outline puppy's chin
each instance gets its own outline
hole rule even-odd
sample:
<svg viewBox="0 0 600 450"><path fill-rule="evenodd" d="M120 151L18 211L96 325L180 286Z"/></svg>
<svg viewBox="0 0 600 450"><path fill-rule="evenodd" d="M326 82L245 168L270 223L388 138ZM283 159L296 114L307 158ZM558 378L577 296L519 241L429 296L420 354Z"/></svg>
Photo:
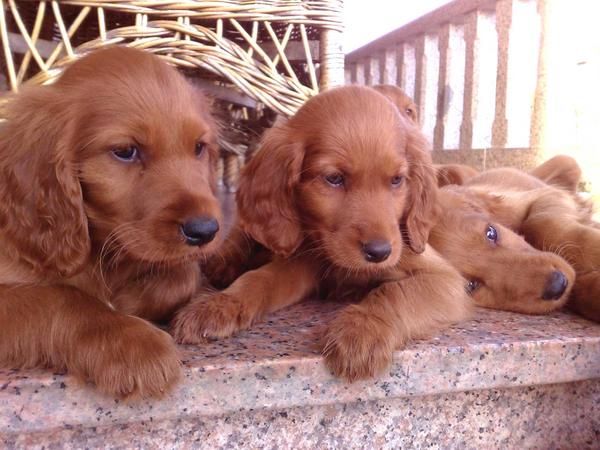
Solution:
<svg viewBox="0 0 600 450"><path fill-rule="evenodd" d="M193 261L201 261L216 252L222 241L222 233L217 233L213 240L203 245L195 246L186 244L182 236L175 232L167 239L157 239L152 237L152 233L147 233L139 229L138 233L121 236L116 240L106 246L110 245L111 249L105 248L118 257L126 257L143 263L154 264L158 263L162 264L175 265Z"/></svg>
<svg viewBox="0 0 600 450"><path fill-rule="evenodd" d="M531 314L535 315L547 314L562 307L567 303L568 297L568 293L557 300L552 301L544 300L541 298L524 298L510 299L510 301L504 302L498 301L498 294L479 292L471 296L475 304L481 307L493 309L500 309L514 312L522 314Z"/></svg>
<svg viewBox="0 0 600 450"><path fill-rule="evenodd" d="M212 242L199 247L193 247L182 244L174 244L172 249L161 249L157 251L142 248L138 245L124 247L124 251L132 258L145 263L162 263L175 265L192 261L201 261L214 253L217 248L217 242Z"/></svg>

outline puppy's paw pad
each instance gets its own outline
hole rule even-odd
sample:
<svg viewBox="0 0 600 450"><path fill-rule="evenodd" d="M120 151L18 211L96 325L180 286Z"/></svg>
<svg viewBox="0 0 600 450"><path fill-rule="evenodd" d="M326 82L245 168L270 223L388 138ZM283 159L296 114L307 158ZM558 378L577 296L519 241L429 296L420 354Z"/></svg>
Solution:
<svg viewBox="0 0 600 450"><path fill-rule="evenodd" d="M243 302L233 296L221 293L204 296L189 304L178 313L172 323L172 332L177 342L187 344L197 344L203 342L208 338L221 338L230 336L237 331L249 327L252 321L250 316L245 311Z"/></svg>
<svg viewBox="0 0 600 450"><path fill-rule="evenodd" d="M393 345L390 335L385 325L379 324L377 320L361 311L358 306L350 306L344 310L331 323L326 334L323 352L327 367L337 376L351 381L373 377L388 367L392 362Z"/></svg>
<svg viewBox="0 0 600 450"><path fill-rule="evenodd" d="M160 397L169 392L181 376L181 365L177 349L171 337L166 333L151 325L140 320L139 324L115 330L114 335L104 337L104 346L99 341L92 351L95 356L91 365L85 362L84 377L92 381L102 391L113 396L130 399L154 397ZM101 352L102 347L107 350Z"/></svg>

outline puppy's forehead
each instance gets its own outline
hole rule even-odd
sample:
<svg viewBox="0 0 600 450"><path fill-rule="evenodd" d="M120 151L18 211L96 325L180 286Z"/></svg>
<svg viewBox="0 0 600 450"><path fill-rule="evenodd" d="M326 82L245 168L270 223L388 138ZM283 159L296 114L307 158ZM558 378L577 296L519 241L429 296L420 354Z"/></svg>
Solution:
<svg viewBox="0 0 600 450"><path fill-rule="evenodd" d="M192 89L179 74L158 71L154 73L146 73L134 78L124 78L113 84L111 89L104 91L104 99L122 103L132 111L161 113L175 116L183 114L190 114L203 107L202 103L197 101L197 97Z"/></svg>
<svg viewBox="0 0 600 450"><path fill-rule="evenodd" d="M334 89L319 95L308 102L290 122L305 141L308 150L333 152L337 149L345 159L367 155L373 157L382 157L392 153L397 155L404 154L407 138L406 125L396 108L386 97L371 89L352 86Z"/></svg>
<svg viewBox="0 0 600 450"><path fill-rule="evenodd" d="M359 122L367 116L389 123L394 122L397 115L396 108L388 98L373 89L359 86L345 86L326 91L309 100L300 110L297 115L298 119L302 121L312 118L327 122L340 120Z"/></svg>
<svg viewBox="0 0 600 450"><path fill-rule="evenodd" d="M88 109L126 114L148 111L174 115L196 111L208 110L206 102L198 101L201 96L196 94L191 86L177 70L159 58L144 51L121 47L112 47L89 54L69 67L56 83L59 87L64 86L68 92L80 99Z"/></svg>

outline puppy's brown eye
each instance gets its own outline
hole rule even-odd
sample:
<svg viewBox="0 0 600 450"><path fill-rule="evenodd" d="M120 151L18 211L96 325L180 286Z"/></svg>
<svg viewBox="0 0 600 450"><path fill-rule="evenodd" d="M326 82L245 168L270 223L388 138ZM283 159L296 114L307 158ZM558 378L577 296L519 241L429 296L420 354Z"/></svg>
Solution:
<svg viewBox="0 0 600 450"><path fill-rule="evenodd" d="M391 180L391 183L392 187L399 187L402 183L404 179L404 177L400 175L396 175L398 176L394 176Z"/></svg>
<svg viewBox="0 0 600 450"><path fill-rule="evenodd" d="M334 187L340 187L344 185L344 177L342 174L338 173L334 173L324 177L327 183Z"/></svg>
<svg viewBox="0 0 600 450"><path fill-rule="evenodd" d="M112 150L113 155L119 160L125 162L131 162L136 161L139 157L139 151L138 146L132 145L122 148L117 148Z"/></svg>
<svg viewBox="0 0 600 450"><path fill-rule="evenodd" d="M497 244L498 238L498 233L496 229L492 225L488 225L486 229L486 239L491 242L495 244Z"/></svg>
<svg viewBox="0 0 600 450"><path fill-rule="evenodd" d="M478 280L473 279L475 280L470 280L465 287L465 289L468 294L472 294L475 291L480 287L482 283Z"/></svg>
<svg viewBox="0 0 600 450"><path fill-rule="evenodd" d="M410 108L407 108L405 111L411 118L413 114L413 110Z"/></svg>
<svg viewBox="0 0 600 450"><path fill-rule="evenodd" d="M200 156L204 151L206 147L206 143L199 141L196 144L195 148L195 152L196 156Z"/></svg>

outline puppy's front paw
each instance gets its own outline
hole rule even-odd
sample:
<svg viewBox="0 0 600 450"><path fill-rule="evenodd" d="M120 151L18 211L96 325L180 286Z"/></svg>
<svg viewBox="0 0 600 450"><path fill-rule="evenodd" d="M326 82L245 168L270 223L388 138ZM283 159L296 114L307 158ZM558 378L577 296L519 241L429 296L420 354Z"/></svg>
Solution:
<svg viewBox="0 0 600 450"><path fill-rule="evenodd" d="M343 310L330 324L325 337L325 346L323 350L326 365L336 376L344 378L350 381L372 377L381 372L391 364L394 347L392 336L392 331L388 323L369 314L359 305L351 305Z"/></svg>
<svg viewBox="0 0 600 450"><path fill-rule="evenodd" d="M160 397L170 390L181 375L181 367L179 355L173 340L169 334L142 320L134 317L125 317L122 322L84 337L80 343L79 352L74 356L75 362L70 368L73 373L81 378L91 381L104 393L121 398L135 398Z"/></svg>
<svg viewBox="0 0 600 450"><path fill-rule="evenodd" d="M236 296L225 293L217 293L215 294L208 294L198 298L179 311L173 320L171 328L176 341L180 343L191 344L201 343L207 338L221 338L230 336L240 330L248 328L252 323L254 316L250 311L247 304Z"/></svg>

